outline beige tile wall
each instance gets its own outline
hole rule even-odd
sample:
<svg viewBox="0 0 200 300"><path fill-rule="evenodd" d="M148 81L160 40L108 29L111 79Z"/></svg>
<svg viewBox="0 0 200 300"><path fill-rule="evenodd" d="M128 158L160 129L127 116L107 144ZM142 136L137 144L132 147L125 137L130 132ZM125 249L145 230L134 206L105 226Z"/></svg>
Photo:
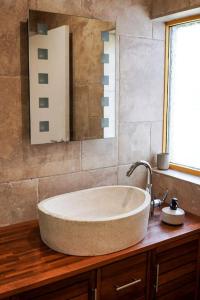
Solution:
<svg viewBox="0 0 200 300"><path fill-rule="evenodd" d="M0 0L0 7L0 224L5 225L35 218L36 214L36 203L42 199L50 196L83 188L101 185L124 184L144 185L145 174L144 170L137 170L136 176L129 179L125 176L126 171L132 162L138 159L154 160L155 154L161 150L161 141L164 59L164 24L152 24L149 17L150 5L150 0L25 0ZM72 142L68 144L56 144L31 146L29 136L29 111L28 78L27 34L26 23L29 8L47 11L93 17L117 22L117 32L119 43L118 55L117 92L119 105L117 110L118 120L119 137L114 139L77 142Z"/></svg>
<svg viewBox="0 0 200 300"><path fill-rule="evenodd" d="M195 8L200 7L200 0L152 0L152 13L151 11L152 18L156 18L171 14L187 10Z"/></svg>
<svg viewBox="0 0 200 300"><path fill-rule="evenodd" d="M200 178L196 184L193 180L193 182L182 179L179 174L177 178L168 175L163 174L166 172L158 173L154 172L153 175L153 180L154 192L156 197L162 197L162 196L167 189L168 189L169 193L168 198L167 198L170 203L170 199L174 197L178 198L179 206L188 212L195 214L199 216L200 216Z"/></svg>

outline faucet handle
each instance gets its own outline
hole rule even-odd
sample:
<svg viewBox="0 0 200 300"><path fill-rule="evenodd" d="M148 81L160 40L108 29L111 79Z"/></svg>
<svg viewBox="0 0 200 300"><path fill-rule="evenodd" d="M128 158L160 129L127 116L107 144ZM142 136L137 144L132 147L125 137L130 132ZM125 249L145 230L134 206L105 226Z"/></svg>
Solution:
<svg viewBox="0 0 200 300"><path fill-rule="evenodd" d="M164 193L162 199L161 197L161 202L164 203L167 198L167 197L169 193L168 188Z"/></svg>
<svg viewBox="0 0 200 300"><path fill-rule="evenodd" d="M161 206L165 201L168 195L169 191L167 190L166 190L161 199L159 199L155 197L152 202L152 204L154 208L157 207L161 207Z"/></svg>

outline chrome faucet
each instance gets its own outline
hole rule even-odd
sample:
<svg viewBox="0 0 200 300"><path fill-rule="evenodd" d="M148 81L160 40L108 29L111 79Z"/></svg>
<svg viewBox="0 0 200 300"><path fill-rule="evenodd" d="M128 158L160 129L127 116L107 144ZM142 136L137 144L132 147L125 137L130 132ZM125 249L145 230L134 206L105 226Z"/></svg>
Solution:
<svg viewBox="0 0 200 300"><path fill-rule="evenodd" d="M153 194L152 179L152 168L150 164L146 161L142 160L140 161L136 161L138 162L133 163L129 169L126 174L129 178L130 177L136 168L140 166L144 166L147 170L148 171L147 178L146 191L149 192L151 199L151 216L153 216L155 207L159 207L163 204L166 199L168 194L168 190L165 192L162 198L163 199L155 199Z"/></svg>

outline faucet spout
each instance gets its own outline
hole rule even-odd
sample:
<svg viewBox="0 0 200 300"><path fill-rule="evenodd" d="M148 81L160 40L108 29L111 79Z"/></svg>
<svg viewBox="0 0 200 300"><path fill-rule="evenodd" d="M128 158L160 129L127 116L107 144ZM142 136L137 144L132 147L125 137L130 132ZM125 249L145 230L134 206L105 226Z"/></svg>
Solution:
<svg viewBox="0 0 200 300"><path fill-rule="evenodd" d="M148 191L150 195L151 199L151 215L155 214L154 213L154 208L156 207L160 207L164 202L167 197L168 193L168 190L165 192L162 199L154 199L152 184L152 168L150 164L147 161L141 160L132 164L128 171L127 171L126 175L129 177L130 177L136 168L140 166L144 166L147 170L148 172L146 188L146 191Z"/></svg>
<svg viewBox="0 0 200 300"><path fill-rule="evenodd" d="M144 166L148 171L147 186L148 188L150 184L151 186L152 184L152 169L151 165L147 161L141 160L139 161L138 161L132 164L128 171L127 171L126 175L129 177L130 177L136 168L140 166Z"/></svg>
<svg viewBox="0 0 200 300"><path fill-rule="evenodd" d="M147 178L146 191L148 191L150 195L151 199L151 207L154 207L154 201L152 185L152 169L151 165L147 161L141 160L132 164L128 171L127 171L126 175L129 177L130 177L136 168L140 166L144 166L147 170L148 171ZM152 210L151 209L151 214L153 214Z"/></svg>

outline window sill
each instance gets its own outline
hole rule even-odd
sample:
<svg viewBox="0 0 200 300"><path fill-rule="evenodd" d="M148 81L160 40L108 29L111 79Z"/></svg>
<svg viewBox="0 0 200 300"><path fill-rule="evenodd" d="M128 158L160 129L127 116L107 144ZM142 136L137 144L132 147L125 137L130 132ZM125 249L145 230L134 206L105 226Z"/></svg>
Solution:
<svg viewBox="0 0 200 300"><path fill-rule="evenodd" d="M198 185L200 185L200 176L197 176L189 174L174 170L170 169L163 171L164 170L159 170L156 168L154 168L153 171L155 173L160 174L174 178L184 181L192 183Z"/></svg>

